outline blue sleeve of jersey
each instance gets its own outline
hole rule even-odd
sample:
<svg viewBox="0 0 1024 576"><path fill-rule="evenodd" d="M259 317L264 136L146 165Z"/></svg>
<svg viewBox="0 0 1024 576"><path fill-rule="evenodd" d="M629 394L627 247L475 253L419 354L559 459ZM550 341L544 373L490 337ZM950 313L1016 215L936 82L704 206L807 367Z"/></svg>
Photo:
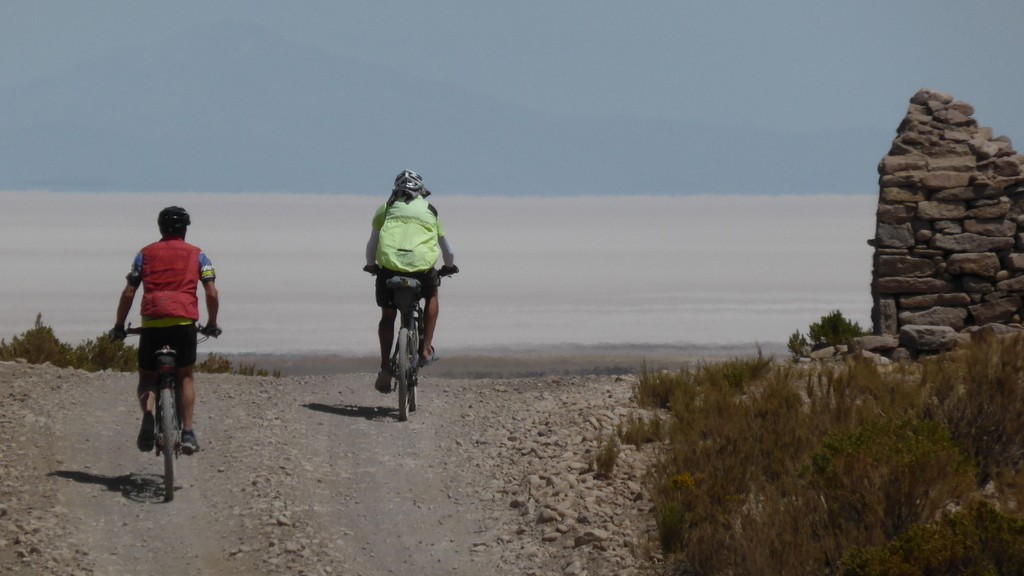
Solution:
<svg viewBox="0 0 1024 576"><path fill-rule="evenodd" d="M126 277L127 281L133 286L138 287L142 282L143 258L141 250L136 255L133 261L130 271Z"/></svg>
<svg viewBox="0 0 1024 576"><path fill-rule="evenodd" d="M216 274L211 261L202 251L199 256L200 272L200 281L204 283L215 280L216 278Z"/></svg>

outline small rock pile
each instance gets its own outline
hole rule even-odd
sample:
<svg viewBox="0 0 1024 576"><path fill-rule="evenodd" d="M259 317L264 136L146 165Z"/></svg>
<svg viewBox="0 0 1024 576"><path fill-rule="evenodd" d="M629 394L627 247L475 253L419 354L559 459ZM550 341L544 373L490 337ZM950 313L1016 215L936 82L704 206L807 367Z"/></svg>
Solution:
<svg viewBox="0 0 1024 576"><path fill-rule="evenodd" d="M1024 223L1024 156L1017 154L1006 136L993 137L992 129L976 124L973 106L940 92L924 88L914 95L889 152L878 165L880 190L875 237L868 242L874 249L872 288L873 303L872 318L874 336L859 340L855 348L897 358L941 351L954 347L958 338L986 325L1020 328L1022 299L1024 292L1024 235L1019 231Z"/></svg>

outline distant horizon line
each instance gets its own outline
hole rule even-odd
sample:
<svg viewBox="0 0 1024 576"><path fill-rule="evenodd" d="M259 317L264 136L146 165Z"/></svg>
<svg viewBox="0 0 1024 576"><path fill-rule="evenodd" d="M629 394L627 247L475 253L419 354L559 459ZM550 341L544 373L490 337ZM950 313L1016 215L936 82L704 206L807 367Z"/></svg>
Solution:
<svg viewBox="0 0 1024 576"><path fill-rule="evenodd" d="M877 190L858 192L825 191L821 192L768 191L754 192L743 191L731 192L688 192L684 191L638 192L582 192L570 193L565 192L481 193L453 192L440 191L441 197L506 198L538 198L617 197L798 197L832 196L855 197L879 194ZM178 190L150 190L140 191L118 190L60 189L34 188L0 188L0 194L100 194L148 195L171 194L214 195L228 196L241 195L285 196L338 196L367 197L386 196L389 192L385 186L380 191L366 192L323 191L216 191Z"/></svg>

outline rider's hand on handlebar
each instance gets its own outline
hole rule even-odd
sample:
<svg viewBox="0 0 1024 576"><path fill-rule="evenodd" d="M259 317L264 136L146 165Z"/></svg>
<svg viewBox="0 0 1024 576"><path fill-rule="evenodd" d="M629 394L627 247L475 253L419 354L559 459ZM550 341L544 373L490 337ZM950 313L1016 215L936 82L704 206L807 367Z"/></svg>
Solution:
<svg viewBox="0 0 1024 576"><path fill-rule="evenodd" d="M459 272L458 266L454 265L449 266L444 264L438 271L439 276L451 276Z"/></svg>
<svg viewBox="0 0 1024 576"><path fill-rule="evenodd" d="M200 333L206 336L217 338L222 334L222 329L216 325L212 326L207 325L200 328Z"/></svg>
<svg viewBox="0 0 1024 576"><path fill-rule="evenodd" d="M122 325L121 327L115 326L108 333L108 338L112 340L117 340L122 341L126 339L127 333L124 327Z"/></svg>
<svg viewBox="0 0 1024 576"><path fill-rule="evenodd" d="M375 275L379 272L380 268L377 264L368 264L363 267L363 271L370 273L371 275Z"/></svg>

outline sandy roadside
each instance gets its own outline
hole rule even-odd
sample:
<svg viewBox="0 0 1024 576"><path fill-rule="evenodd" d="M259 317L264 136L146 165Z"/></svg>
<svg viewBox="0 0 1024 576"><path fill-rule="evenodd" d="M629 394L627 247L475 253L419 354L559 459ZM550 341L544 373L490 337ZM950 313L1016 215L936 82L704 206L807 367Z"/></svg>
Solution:
<svg viewBox="0 0 1024 576"><path fill-rule="evenodd" d="M785 345L780 343L748 344L673 345L643 345L563 346L540 348L521 347L438 350L441 360L426 369L430 376L444 378L505 378L638 373L642 368L676 370L701 362L757 355L759 348L761 353L780 359L788 357ZM228 353L222 354L236 365L248 364L271 371L278 370L285 376L297 376L363 373L375 371L379 359L367 356L348 356L336 354L251 354Z"/></svg>

